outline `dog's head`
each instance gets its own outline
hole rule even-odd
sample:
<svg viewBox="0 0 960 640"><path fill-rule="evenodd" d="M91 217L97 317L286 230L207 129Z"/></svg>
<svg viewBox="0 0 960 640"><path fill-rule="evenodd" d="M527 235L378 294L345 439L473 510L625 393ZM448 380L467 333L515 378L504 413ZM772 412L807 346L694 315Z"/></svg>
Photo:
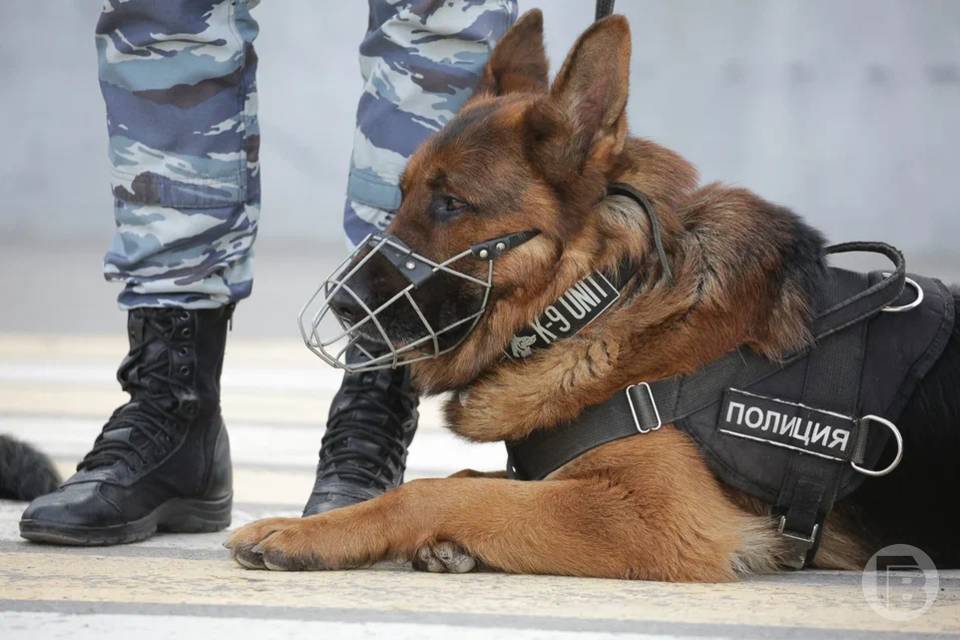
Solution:
<svg viewBox="0 0 960 640"><path fill-rule="evenodd" d="M402 203L388 231L417 253L437 262L461 253L481 241L529 229L541 232L535 239L497 258L487 309L469 337L452 353L416 364L416 374L425 388L433 390L456 387L471 379L502 350L511 333L531 319L527 306L511 308L511 301L528 301L551 289L561 257L588 225L589 215L603 197L609 175L616 170L625 143L630 34L626 19L617 15L593 24L576 42L553 83L549 84L540 11L534 10L524 14L499 42L484 69L477 91L455 118L414 153L401 180ZM425 318L419 318L398 304L396 313L389 308L378 318L394 345L402 345L422 331L423 319L435 328L482 307L484 288L456 276L440 273L411 292ZM378 305L406 284L396 269L377 256L356 285ZM488 262L468 257L451 266L478 279L485 278ZM441 348L460 342L471 325L467 323L440 336ZM369 337L376 339L380 328L368 326Z"/></svg>

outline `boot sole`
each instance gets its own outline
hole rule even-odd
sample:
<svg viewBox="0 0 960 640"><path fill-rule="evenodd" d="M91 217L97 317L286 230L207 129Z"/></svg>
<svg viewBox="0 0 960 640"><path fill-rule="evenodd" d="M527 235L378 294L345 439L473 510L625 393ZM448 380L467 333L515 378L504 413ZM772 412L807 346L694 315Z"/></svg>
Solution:
<svg viewBox="0 0 960 640"><path fill-rule="evenodd" d="M20 521L20 536L26 539L35 542L77 546L102 546L132 543L148 539L158 532L183 533L203 533L221 531L231 524L232 494L220 499L208 500L178 498L167 501L149 514L137 520L107 527L86 527L29 519Z"/></svg>

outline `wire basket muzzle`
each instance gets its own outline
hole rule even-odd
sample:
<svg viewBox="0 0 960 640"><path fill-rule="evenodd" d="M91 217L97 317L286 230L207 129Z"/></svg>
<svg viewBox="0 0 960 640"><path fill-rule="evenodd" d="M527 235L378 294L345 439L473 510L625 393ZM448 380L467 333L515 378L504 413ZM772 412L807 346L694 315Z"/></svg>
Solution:
<svg viewBox="0 0 960 640"><path fill-rule="evenodd" d="M397 238L384 234L368 236L334 271L311 296L299 314L300 332L307 347L328 364L350 371L365 371L396 367L440 356L459 346L472 330L486 309L493 280L493 260L485 260L484 276L478 277L457 269L457 263L476 257L474 250L466 250L441 262L419 255ZM437 295L439 280L445 281L446 289L472 289L472 295L459 299L458 303ZM366 283L385 281L397 284L386 290L379 286L375 292ZM389 278L383 278L384 270L393 270ZM375 271L381 278L371 277Z"/></svg>

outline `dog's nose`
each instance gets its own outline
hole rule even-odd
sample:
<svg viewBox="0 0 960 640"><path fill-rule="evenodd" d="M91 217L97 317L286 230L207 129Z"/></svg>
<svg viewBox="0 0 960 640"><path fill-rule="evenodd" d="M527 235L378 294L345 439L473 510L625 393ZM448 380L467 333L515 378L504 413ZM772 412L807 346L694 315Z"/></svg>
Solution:
<svg viewBox="0 0 960 640"><path fill-rule="evenodd" d="M363 308L353 295L341 289L334 294L329 303L332 311L343 321L348 324L354 324L360 321L364 316L365 312Z"/></svg>

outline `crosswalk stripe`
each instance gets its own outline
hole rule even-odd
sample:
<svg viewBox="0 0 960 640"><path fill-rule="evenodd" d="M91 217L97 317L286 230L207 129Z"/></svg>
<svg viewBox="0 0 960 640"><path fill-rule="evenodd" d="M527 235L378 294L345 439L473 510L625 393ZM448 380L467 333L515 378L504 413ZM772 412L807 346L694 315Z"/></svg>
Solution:
<svg viewBox="0 0 960 640"><path fill-rule="evenodd" d="M139 603L99 603L96 608L102 613L90 614L88 604L54 600L40 601L0 601L0 608L7 612L0 622L0 631L8 624L10 631L4 640L35 640L37 622L56 629L69 616L69 640L102 640L105 634L149 640L172 640L201 637L276 637L288 640L315 640L319 638L387 638L391 640L488 640L492 637L508 637L514 640L662 640L728 638L739 640L753 640L775 638L803 638L807 640L885 640L905 637L895 632L735 624L717 624L609 619L581 619L536 615L469 614L455 612L376 610L356 611L317 606L292 608L270 606L178 605ZM924 634L923 640L956 640L951 634Z"/></svg>
<svg viewBox="0 0 960 640"><path fill-rule="evenodd" d="M635 633L625 624L618 621L592 621L589 625L571 624L567 621L496 616L471 616L382 611L365 613L362 618L354 612L316 608L294 610L271 607L244 608L238 607L174 606L110 603L99 606L103 613L92 614L82 607L58 601L29 603L0 601L0 607L8 608L0 622L0 633L8 627L3 640L36 640L36 628L59 629L66 614L70 620L69 640L101 640L105 637L136 638L140 640L178 640L182 638L226 637L231 638L283 638L287 640L315 640L319 638L386 638L394 640L489 640L492 634L507 634L514 640L543 640L545 630L549 628L549 640L610 640L617 638L628 640L669 640L689 636L673 635L682 630L669 626L671 633ZM577 628L564 628L556 622Z"/></svg>
<svg viewBox="0 0 960 640"><path fill-rule="evenodd" d="M0 414L11 416L66 416L90 418L104 421L116 407L129 398L118 389L96 388L87 390L65 385L37 385L5 384L0 387ZM228 424L235 420L280 425L299 425L320 429L325 422L333 392L301 394L273 393L228 388L223 388L221 406ZM425 428L440 428L444 423L441 398L424 398L420 405L421 425Z"/></svg>
<svg viewBox="0 0 960 640"><path fill-rule="evenodd" d="M289 477L302 486L296 499L304 500L303 487L311 487L323 428L278 427L270 424L234 422L228 425L233 461L239 475L235 478L239 499L251 501L268 501L280 499L289 488ZM467 467L489 470L503 469L506 461L504 447L498 443L475 444L467 442L440 428L424 428L417 433L408 455L408 478L444 476ZM0 415L0 433L7 433L31 443L63 463L73 466L90 447L102 424L100 419ZM72 470L67 466L61 471L70 476ZM277 495L263 499L266 491ZM256 498L246 495L247 491L256 492ZM247 479L250 475L256 478L248 484Z"/></svg>
<svg viewBox="0 0 960 640"><path fill-rule="evenodd" d="M60 598L77 602L236 606L255 609L265 604L291 609L319 607L354 611L366 617L380 611L545 617L567 619L636 621L638 630L651 621L700 624L729 622L731 607L748 614L749 626L762 626L889 631L897 631L901 624L872 614L860 595L845 587L761 581L725 586L721 591L712 585L656 583L488 574L471 574L468 578L417 573L404 568L388 566L370 570L296 573L248 572L228 561L142 557L133 562L122 557L78 556L64 564L62 554L23 554L2 552L0 556L0 592L7 601L45 600L53 592ZM943 598L911 629L916 632L946 632L956 628L957 593ZM808 613L817 610L816 619Z"/></svg>

